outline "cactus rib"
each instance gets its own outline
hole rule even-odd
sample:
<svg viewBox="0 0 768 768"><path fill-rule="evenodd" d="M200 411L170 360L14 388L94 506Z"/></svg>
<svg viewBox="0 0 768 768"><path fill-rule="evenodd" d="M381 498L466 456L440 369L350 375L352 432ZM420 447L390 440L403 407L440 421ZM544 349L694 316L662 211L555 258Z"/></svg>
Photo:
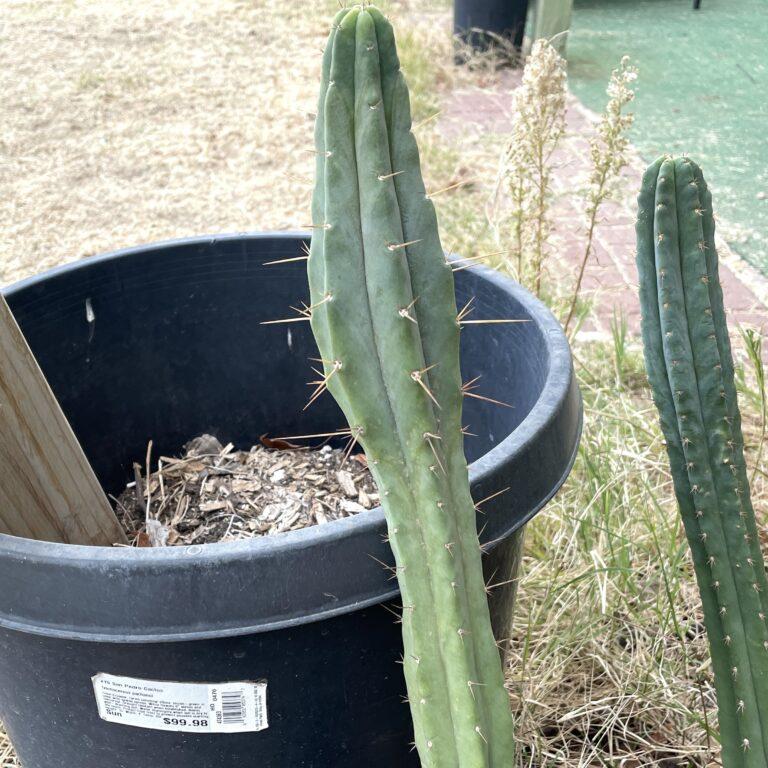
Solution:
<svg viewBox="0 0 768 768"><path fill-rule="evenodd" d="M458 354L459 335L452 273L440 245L434 208L425 193L411 121L409 99L389 22L373 7L354 7L337 14L326 51L316 132L317 180L313 203L314 231L308 266L312 309L311 323L319 347L328 387L344 411L353 434L362 444L381 492L403 603L404 668L418 751L423 765L438 768L508 768L514 753L511 717L498 651L491 630L461 428L462 393Z"/></svg>
<svg viewBox="0 0 768 768"><path fill-rule="evenodd" d="M711 197L699 168L690 159L659 158L646 172L638 200L637 253L646 365L667 446L676 494L692 556L703 605L715 676L724 764L729 767L766 768L768 755L768 586L749 494L730 346L718 274Z"/></svg>

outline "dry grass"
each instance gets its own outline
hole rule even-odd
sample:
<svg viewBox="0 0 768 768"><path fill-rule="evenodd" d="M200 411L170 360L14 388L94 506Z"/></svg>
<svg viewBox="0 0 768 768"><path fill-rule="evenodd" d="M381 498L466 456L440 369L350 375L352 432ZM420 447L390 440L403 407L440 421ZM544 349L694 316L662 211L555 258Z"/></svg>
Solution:
<svg viewBox="0 0 768 768"><path fill-rule="evenodd" d="M519 765L579 767L606 765L628 768L718 765L715 698L700 602L670 480L665 450L644 374L639 346L625 343L618 323L614 329L614 344L575 349L588 365L577 364L585 405L585 432L575 470L561 495L529 528L523 579L520 586L514 647L517 652L510 665L510 678L519 713L518 732L524 751ZM734 338L748 464L757 469L752 492L761 530L765 530L766 466L758 454L764 428L758 379L740 338Z"/></svg>
<svg viewBox="0 0 768 768"><path fill-rule="evenodd" d="M231 0L173 3L145 0L126 11L127 4L71 0L57 3L15 2L4 20L4 43L0 52L0 88L4 94L1 223L5 244L0 280L8 281L26 273L106 249L160 238L236 229L298 225L305 192L286 175L303 172L311 122L312 90L301 85L312 81L324 32L325 12L301 12L297 4L287 4L282 13ZM280 165L275 163L274 148L280 142L284 148Z"/></svg>
<svg viewBox="0 0 768 768"><path fill-rule="evenodd" d="M714 716L714 695L707 676L708 654L699 611L699 602L677 516L661 437L655 425L655 409L646 392L638 354L629 352L622 375L631 382L617 390L613 355L609 347L592 347L589 356L589 374L580 367L581 386L585 397L585 431L580 455L572 477L562 494L530 528L517 617L515 649L510 671L519 711L519 736L526 749L520 765L662 767L707 765L711 754L700 716L704 705L711 722Z"/></svg>
<svg viewBox="0 0 768 768"><path fill-rule="evenodd" d="M336 3L331 0L309 0L301 3L229 0L111 2L107 0L60 0L56 3L10 0L5 4L0 52L0 90L3 94L0 146L0 229L3 233L0 285L56 264L114 248L161 239L227 231L300 227L308 222L313 114L321 50ZM426 30L435 30L428 16L440 13L444 30L448 18L440 9L421 14Z"/></svg>
<svg viewBox="0 0 768 768"><path fill-rule="evenodd" d="M309 153L320 50L334 3L318 0L302 3L227 0L139 1L130 5L102 0L61 0L57 3L6 2L0 62L2 109L0 226L4 234L0 283L98 251L162 238L223 231L299 226L306 223L312 159ZM713 698L696 594L652 406L646 392L638 353L617 329L615 344L575 348L586 405L585 436L573 475L561 495L529 528L510 676L521 745L520 766L663 768L706 765L714 759L716 743L705 733L714 720ZM419 129L429 187L434 190L458 181L475 180L437 198L446 245L468 257L497 249L482 212L492 186L504 136L445 136L437 120ZM457 73L435 62L450 62L447 1L409 0L393 8L402 29L401 43L419 120L433 114ZM761 432L757 394L745 393L747 444L756 445ZM15 766L9 749L0 737L0 767ZM762 466L755 487L759 499L766 497Z"/></svg>

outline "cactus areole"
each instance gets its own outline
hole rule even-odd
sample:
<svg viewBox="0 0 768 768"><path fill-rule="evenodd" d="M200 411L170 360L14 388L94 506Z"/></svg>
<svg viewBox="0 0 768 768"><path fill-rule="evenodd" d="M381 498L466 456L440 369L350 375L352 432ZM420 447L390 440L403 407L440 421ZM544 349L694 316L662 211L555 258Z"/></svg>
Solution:
<svg viewBox="0 0 768 768"><path fill-rule="evenodd" d="M499 654L491 629L461 424L463 394L459 366L459 333L453 278L441 247L433 205L426 195L411 120L408 91L399 64L392 27L375 7L356 7L341 11L334 20L324 58L316 134L317 169L313 206L313 237L308 265L311 296L312 327L320 350L323 380L344 411L353 435L363 447L381 492L402 597L403 663L417 747L423 765L438 768L510 768L514 750L511 715Z"/></svg>
<svg viewBox="0 0 768 768"><path fill-rule="evenodd" d="M667 446L677 500L690 547L701 596L713 664L725 768L766 768L768 757L768 587L749 490L731 352L719 279L711 196L699 167L689 159L660 158L646 171L638 201L637 252L646 365Z"/></svg>

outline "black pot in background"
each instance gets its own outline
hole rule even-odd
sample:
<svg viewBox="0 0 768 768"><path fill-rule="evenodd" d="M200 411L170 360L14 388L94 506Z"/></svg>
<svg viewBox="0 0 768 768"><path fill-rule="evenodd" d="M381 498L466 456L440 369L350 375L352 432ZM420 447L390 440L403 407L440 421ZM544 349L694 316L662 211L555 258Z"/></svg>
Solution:
<svg viewBox="0 0 768 768"><path fill-rule="evenodd" d="M462 42L468 45L471 50L482 52L499 45L499 37L512 44L518 52L522 46L529 0L454 0L454 32ZM460 63L466 60L466 52L458 51L456 61Z"/></svg>
<svg viewBox="0 0 768 768"><path fill-rule="evenodd" d="M383 604L397 598L396 587L376 560L391 561L382 511L377 509L321 526L250 541L163 549L87 548L0 536L0 713L25 768L382 768L417 766L400 665L401 630ZM152 438L157 455L175 453L191 437L207 432L247 449L265 432L276 435L324 432L344 425L340 412L328 394L306 412L308 361L317 354L308 323L264 327L260 321L284 317L307 293L304 262L264 267L263 262L300 255L304 236L267 234L200 238L133 249L72 264L10 288L5 295L106 490L119 493ZM467 401L465 421L478 436L467 441L474 497L478 500L507 489L483 505L484 541L505 540L489 557L512 558L511 577L525 522L553 495L568 473L579 439L581 407L566 340L552 314L520 287L490 270L472 268L456 273L459 303L476 296L474 317L517 317L531 320L520 325L468 325L462 335L465 376L481 375L483 393L513 405L506 409L476 400ZM214 683L266 679L269 728L255 733L195 734L142 729L99 719L91 678L98 673L165 681Z"/></svg>

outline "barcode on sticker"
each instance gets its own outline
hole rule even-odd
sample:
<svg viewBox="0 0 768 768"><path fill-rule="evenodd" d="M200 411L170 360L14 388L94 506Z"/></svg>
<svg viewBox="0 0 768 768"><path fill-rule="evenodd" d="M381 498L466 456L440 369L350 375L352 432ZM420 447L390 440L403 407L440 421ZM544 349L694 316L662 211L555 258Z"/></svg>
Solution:
<svg viewBox="0 0 768 768"><path fill-rule="evenodd" d="M266 695L267 681L241 681L216 684L170 682L123 677L100 673L92 678L99 715L104 720L129 726L159 730L204 733L231 733L259 731L268 728Z"/></svg>
<svg viewBox="0 0 768 768"><path fill-rule="evenodd" d="M222 694L222 715L223 723L227 725L245 724L245 701L242 692L229 692Z"/></svg>

